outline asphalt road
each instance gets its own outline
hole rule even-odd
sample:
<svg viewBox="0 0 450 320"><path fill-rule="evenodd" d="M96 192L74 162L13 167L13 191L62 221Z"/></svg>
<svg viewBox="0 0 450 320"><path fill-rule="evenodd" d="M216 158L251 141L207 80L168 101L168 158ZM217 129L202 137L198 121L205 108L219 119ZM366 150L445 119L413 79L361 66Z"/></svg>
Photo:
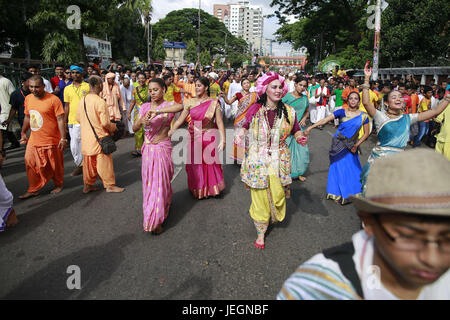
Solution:
<svg viewBox="0 0 450 320"><path fill-rule="evenodd" d="M292 199L288 200L286 220L268 230L265 250L253 248L256 232L248 212L250 204L250 193L240 181L239 168L235 165L224 165L226 189L220 199L194 200L187 188L187 179L185 169L177 166L173 187L174 196L169 216L164 225L164 231L159 237L143 232L142 217L141 159L133 158L130 153L134 146L133 137L118 141L118 151L113 155L117 184L127 189L122 194L108 194L104 190L86 195L82 193L82 176L71 177L74 166L70 151L65 151L65 189L57 195L48 194L54 185L51 181L37 197L23 201L16 197L25 192L28 186L23 161L24 149L10 152L1 172L7 186L15 197L15 207L20 224L0 234L0 298L5 299L248 299L274 299L285 281L298 265L324 249L347 241L361 227L353 205L341 206L325 198L327 173L329 164L328 153L334 129L328 124L323 131L313 130L309 142L311 161L306 182L295 181L292 186ZM81 271L81 289L69 290L66 284L68 277L67 268L72 265L79 266ZM365 163L377 137L371 136L362 148L361 163Z"/></svg>

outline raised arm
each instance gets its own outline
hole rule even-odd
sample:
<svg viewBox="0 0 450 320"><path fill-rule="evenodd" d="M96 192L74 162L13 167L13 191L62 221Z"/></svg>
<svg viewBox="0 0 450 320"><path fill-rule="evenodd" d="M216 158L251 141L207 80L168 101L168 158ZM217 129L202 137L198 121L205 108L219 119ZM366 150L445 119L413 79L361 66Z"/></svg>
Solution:
<svg viewBox="0 0 450 320"><path fill-rule="evenodd" d="M176 130L184 123L186 119L189 114L189 109L184 109L181 114L180 116L177 120L173 125L168 134L169 137L171 137Z"/></svg>
<svg viewBox="0 0 450 320"><path fill-rule="evenodd" d="M183 110L183 105L177 103L173 103L169 106L155 111L156 114L167 113L175 113L179 112Z"/></svg>
<svg viewBox="0 0 450 320"><path fill-rule="evenodd" d="M367 112L371 117L375 116L377 110L370 100L370 90L369 92L370 84L370 78L372 74L372 68L369 68L369 61L367 61L364 70L365 77L365 81L363 86L362 99L362 103L365 108Z"/></svg>
<svg viewBox="0 0 450 320"><path fill-rule="evenodd" d="M228 100L228 99L224 93L221 93L221 97L223 98L226 103L226 104L230 105L234 103L237 99L236 95L235 95L230 99L232 100Z"/></svg>
<svg viewBox="0 0 450 320"><path fill-rule="evenodd" d="M307 128L304 132L304 133L307 137L310 133L310 132L312 129L322 125L324 125L331 121L333 121L335 118L334 114L332 112L329 116L319 121Z"/></svg>
<svg viewBox="0 0 450 320"><path fill-rule="evenodd" d="M435 109L432 109L418 114L418 122L423 121L431 119L437 116L443 112L447 107L450 101L450 94L447 94L447 95L439 104Z"/></svg>

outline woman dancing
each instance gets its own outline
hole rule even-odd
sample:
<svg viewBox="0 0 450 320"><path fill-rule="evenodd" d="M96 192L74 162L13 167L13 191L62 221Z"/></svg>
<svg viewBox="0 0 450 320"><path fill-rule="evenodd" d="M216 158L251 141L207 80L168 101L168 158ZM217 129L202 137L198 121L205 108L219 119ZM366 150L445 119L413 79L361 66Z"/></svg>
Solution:
<svg viewBox="0 0 450 320"><path fill-rule="evenodd" d="M365 66L364 70L365 76L365 82L363 86L362 102L369 115L374 118L375 124L378 134L379 141L372 151L365 166L364 165L361 177L364 192L367 177L371 166L375 159L388 156L394 153L401 152L406 148L410 135L410 128L412 124L431 119L437 116L445 110L450 100L450 94L434 109L419 113L413 114L403 114L404 106L404 102L402 95L399 91L392 91L387 94L387 98L383 99L385 104L385 110L381 111L377 110L371 101L369 92L370 86L370 78L372 74L372 68L369 68L369 60Z"/></svg>
<svg viewBox="0 0 450 320"><path fill-rule="evenodd" d="M166 85L162 79L156 78L149 81L149 93L152 103L146 103L142 105L133 126L133 131L136 132L143 128L144 132L144 142L141 150L142 154L142 174L143 196L143 213L144 217L143 226L145 232L152 232L156 234L162 233L162 224L167 217L172 199L172 191L171 182L174 172L172 157L172 145L168 134L171 122L174 116L173 112L156 115L156 111L167 106L169 104L177 105L173 102L168 102L164 100Z"/></svg>
<svg viewBox="0 0 450 320"><path fill-rule="evenodd" d="M338 118L340 122L337 133L333 136L331 148L329 153L330 161L327 184L327 199L332 199L337 203L344 205L350 203L349 198L351 195L356 196L360 196L362 191L360 176L362 170L358 154L358 148L366 140L370 133L368 115L360 110L359 111L360 97L358 92L351 92L347 97L348 108L344 109L340 109L306 129L304 134L309 135L312 129L318 126L323 125ZM363 128L364 133L360 140L358 139L360 128Z"/></svg>
<svg viewBox="0 0 450 320"><path fill-rule="evenodd" d="M220 105L217 99L211 99L209 96L209 80L203 76L196 80L196 97L185 102L184 107L180 106L172 106L157 110L156 113L163 113L167 112L174 113L184 110L169 132L169 137L187 120L189 124L188 128L190 140L188 144L188 153L187 157L186 170L188 178L188 188L196 199L201 199L213 196L217 196L225 189L225 185L222 167L217 150L220 152L225 149L225 132Z"/></svg>
<svg viewBox="0 0 450 320"><path fill-rule="evenodd" d="M291 175L291 165L290 154L286 139L289 135L293 135L298 143L306 143L305 139L301 134L294 108L286 105L281 101L283 97L288 91L288 87L283 77L276 73L269 72L258 79L256 89L259 98L258 102L250 107L245 117L243 128L248 131L248 145L241 168L241 179L251 191L251 197L252 201L249 212L257 231L257 239L254 243L254 247L265 249L265 234L270 222L276 223L284 220L286 209L286 197L290 197L289 187L292 182Z"/></svg>
<svg viewBox="0 0 450 320"><path fill-rule="evenodd" d="M306 120L309 116L309 100L306 93L307 85L307 81L300 77L296 77L294 91L283 97L282 102L294 108L297 116L296 120L299 124L302 131L306 126ZM288 136L286 140L291 154L291 179L298 179L303 182L307 180L304 175L308 168L310 160L309 153L309 149L307 145L298 144L292 136Z"/></svg>
<svg viewBox="0 0 450 320"><path fill-rule="evenodd" d="M127 116L128 120L135 123L140 112L141 106L149 101L149 92L148 87L146 83L146 79L144 74L140 72L137 77L138 86L133 89L131 102ZM132 153L133 156L137 157L141 156L141 150L144 140L144 132L142 128L140 130L134 131L135 141L135 149ZM133 121L132 119L133 109L136 108L136 111L134 112Z"/></svg>
<svg viewBox="0 0 450 320"><path fill-rule="evenodd" d="M244 141L244 135L242 127L243 123L244 123L246 114L250 106L257 102L257 96L255 92L250 92L251 82L246 77L241 80L242 91L237 93L229 101L225 95L222 95L223 99L228 105L232 105L236 101L238 101L238 110L235 118L234 125L235 133L233 143L233 149L232 153L231 158L241 163L244 157L245 150Z"/></svg>

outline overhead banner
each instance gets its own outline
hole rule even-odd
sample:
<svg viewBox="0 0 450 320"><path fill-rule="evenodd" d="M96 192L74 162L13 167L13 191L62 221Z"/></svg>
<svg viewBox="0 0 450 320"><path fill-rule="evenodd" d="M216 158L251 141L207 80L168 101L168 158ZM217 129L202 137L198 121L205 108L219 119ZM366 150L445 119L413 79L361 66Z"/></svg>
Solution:
<svg viewBox="0 0 450 320"><path fill-rule="evenodd" d="M83 40L86 51L87 56L92 57L99 57L112 58L111 42L103 40L89 37L83 35Z"/></svg>

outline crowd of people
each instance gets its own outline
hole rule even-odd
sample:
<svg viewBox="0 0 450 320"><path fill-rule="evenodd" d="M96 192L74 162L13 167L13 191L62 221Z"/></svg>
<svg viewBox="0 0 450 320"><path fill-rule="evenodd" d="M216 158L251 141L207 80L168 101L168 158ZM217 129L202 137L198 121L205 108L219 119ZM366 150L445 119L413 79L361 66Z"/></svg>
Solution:
<svg viewBox="0 0 450 320"><path fill-rule="evenodd" d="M198 63L170 68L129 68L113 63L106 69L99 69L98 60L89 65L55 66L55 76L48 81L42 77L38 66L29 66L22 76L22 86L16 90L5 77L0 77L2 134L11 142L10 150L26 143L24 160L29 186L20 199L34 197L52 179L54 183L53 195L62 191L64 180L64 149L69 146L76 169L71 175L83 175L84 193L96 191L95 182L100 178L107 192L123 192L124 188L116 185L113 162L114 142L125 136L135 136L131 155L142 159L143 230L155 234L161 233L172 202L172 180L174 173L171 137L187 123L188 140L186 160L187 186L195 199L218 197L226 187L222 165L219 156L226 148L225 126L234 126L231 157L240 168L241 181L251 193L250 216L254 223L257 235L254 247L265 249L265 235L270 223L282 222L286 214L286 201L291 197L290 186L295 178L304 183L310 160L307 141L314 128L323 129L328 123L337 129L331 140L326 197L342 205L355 202L365 230L355 235L353 245L343 250L351 258L356 251L361 256L361 242L370 247L367 263L383 263L383 271L395 278L385 280L387 293L378 296L341 269L339 250L326 252L308 262L288 280L278 298L386 298L393 294L399 297L434 297L435 292L450 298L447 291L441 289L442 283L449 285L449 277L435 283L450 267L448 251L450 228L450 190L448 186L450 157L449 101L449 85L444 81L439 88L418 86L414 77L408 77L403 84L396 79L391 83L371 81L372 71L366 63L364 81L358 82L339 68L329 77L311 77L301 73L274 73L260 66L232 70L228 62L226 69L215 69L216 60L206 67L200 67ZM441 256L434 269L432 258L420 260L427 266L416 270L416 278L406 277L407 286L395 277L396 272L409 266L398 261L394 254L386 258L392 248L428 251L431 242L438 244ZM420 185L403 153L408 144L417 148L428 133L427 144L435 137L432 147L447 158L418 150L408 154L429 169L425 183ZM0 179L2 229L17 224L11 194ZM359 155L360 146L372 135L377 135L378 143L373 149L365 166L361 166ZM21 127L20 142L8 127L16 114ZM416 289L432 283L439 288L431 294ZM0 162L6 157L3 141ZM391 185L379 178L392 179ZM386 244L386 237L396 244ZM436 167L445 172L439 176ZM431 226L439 220L438 229ZM321 283L315 287L311 282Z"/></svg>

